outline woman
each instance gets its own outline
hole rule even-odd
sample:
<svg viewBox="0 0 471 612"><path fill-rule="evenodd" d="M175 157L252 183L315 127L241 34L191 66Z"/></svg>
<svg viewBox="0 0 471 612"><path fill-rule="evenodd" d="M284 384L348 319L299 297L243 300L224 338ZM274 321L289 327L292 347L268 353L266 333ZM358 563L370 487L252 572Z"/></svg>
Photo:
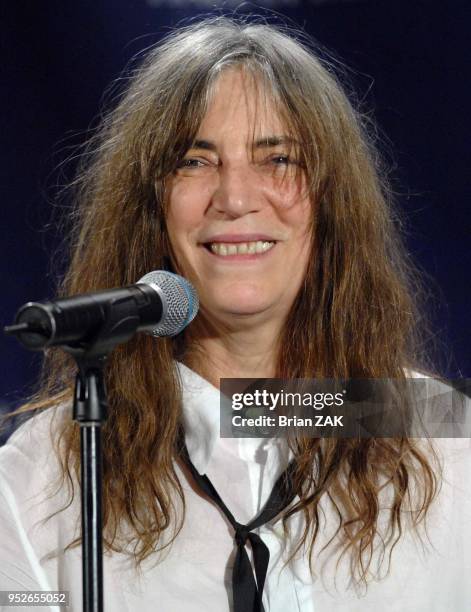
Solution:
<svg viewBox="0 0 471 612"><path fill-rule="evenodd" d="M112 353L106 376L110 409L104 432L105 605L111 610L238 610L366 611L380 604L388 610L466 610L471 596L465 577L471 561L461 539L470 533L471 496L447 488L471 476L470 448L453 446L455 462L448 465L440 495L442 460L423 439L297 439L289 443L278 440L224 439L219 437L219 379L225 377L383 377L404 378L407 371L423 368L415 281L392 224L388 189L372 141L333 73L307 46L274 28L217 17L175 32L149 53L91 143L76 185L77 211L71 243L71 262L60 292L72 294L133 283L147 271L168 266L194 283L202 304L197 318L180 337L158 340L140 336ZM63 353L48 354L49 374L40 397L25 410L48 408L21 428L1 452L2 538L1 588L70 590L72 609L81 609L78 480L79 435L69 416L74 370ZM288 507L255 531L271 553L265 585L257 573L258 590L244 609L230 583L240 547L253 557L259 541L239 530L260 512L291 458L293 498ZM233 524L201 488L197 474L206 474L236 520L236 549ZM433 525L432 547L423 529L426 517Z"/></svg>

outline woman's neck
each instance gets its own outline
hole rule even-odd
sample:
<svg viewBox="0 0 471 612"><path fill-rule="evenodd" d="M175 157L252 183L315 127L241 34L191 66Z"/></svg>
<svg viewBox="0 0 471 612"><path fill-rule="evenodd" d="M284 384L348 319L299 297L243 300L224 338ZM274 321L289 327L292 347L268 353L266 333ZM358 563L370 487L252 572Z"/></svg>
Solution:
<svg viewBox="0 0 471 612"><path fill-rule="evenodd" d="M219 389L219 378L270 378L276 376L277 354L277 340L278 334L272 325L259 325L256 330L252 328L240 329L227 329L222 333L217 334L202 325L193 327L193 334L188 340L183 359L185 364Z"/></svg>

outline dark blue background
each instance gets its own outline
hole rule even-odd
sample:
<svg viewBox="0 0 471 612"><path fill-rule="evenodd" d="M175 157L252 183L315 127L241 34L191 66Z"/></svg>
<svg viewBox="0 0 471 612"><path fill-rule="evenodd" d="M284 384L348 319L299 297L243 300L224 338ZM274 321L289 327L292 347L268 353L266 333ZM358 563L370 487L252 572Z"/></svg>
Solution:
<svg viewBox="0 0 471 612"><path fill-rule="evenodd" d="M469 207L470 130L468 116L471 106L469 81L471 60L469 37L471 11L469 2L401 0L341 1L317 0L292 2L271 5L280 14L285 15L334 52L356 71L355 83L390 142L393 184L406 218L409 250L429 277L428 283L435 298L429 302L440 351L442 372L449 377L471 376L469 313L470 296ZM18 307L26 301L46 299L53 289L48 274L50 253L60 238L54 228L43 229L50 218L54 185L62 180L55 167L70 154L70 145L85 141L84 132L96 118L104 90L138 51L157 41L162 34L185 17L208 11L190 4L183 10L165 6L152 7L143 0L15 1L1 2L1 140L2 144L1 219L1 325L11 322ZM37 372L39 356L24 351L13 339L1 337L0 401L11 407L26 393ZM263 11L253 4L237 12Z"/></svg>

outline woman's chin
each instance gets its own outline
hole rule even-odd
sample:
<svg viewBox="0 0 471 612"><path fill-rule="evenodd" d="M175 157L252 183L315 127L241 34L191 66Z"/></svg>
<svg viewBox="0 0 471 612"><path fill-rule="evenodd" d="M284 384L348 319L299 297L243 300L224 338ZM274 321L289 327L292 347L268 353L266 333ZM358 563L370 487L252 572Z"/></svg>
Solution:
<svg viewBox="0 0 471 612"><path fill-rule="evenodd" d="M242 299L229 299L213 300L208 302L211 306L205 310L210 311L212 315L218 318L224 317L247 317L251 315L257 315L266 312L270 309L270 305L265 298L265 300L246 297Z"/></svg>

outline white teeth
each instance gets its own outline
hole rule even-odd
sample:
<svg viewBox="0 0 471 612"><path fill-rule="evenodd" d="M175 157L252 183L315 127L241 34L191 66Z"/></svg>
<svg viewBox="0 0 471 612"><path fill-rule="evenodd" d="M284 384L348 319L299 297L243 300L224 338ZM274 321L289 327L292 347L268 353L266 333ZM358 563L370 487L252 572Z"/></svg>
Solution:
<svg viewBox="0 0 471 612"><path fill-rule="evenodd" d="M214 254L222 256L230 255L257 254L266 252L274 246L275 242L269 241L252 241L254 242L236 243L210 243L210 249Z"/></svg>

